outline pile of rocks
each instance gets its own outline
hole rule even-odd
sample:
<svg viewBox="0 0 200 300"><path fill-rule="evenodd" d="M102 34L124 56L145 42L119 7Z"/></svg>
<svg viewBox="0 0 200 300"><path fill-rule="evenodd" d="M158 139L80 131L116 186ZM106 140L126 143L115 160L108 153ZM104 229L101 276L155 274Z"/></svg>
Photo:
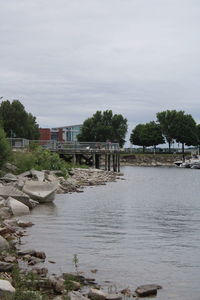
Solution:
<svg viewBox="0 0 200 300"><path fill-rule="evenodd" d="M118 176L123 174L117 174L116 176L116 173L110 171L106 171L98 169L92 169L74 168L69 172L69 176L66 181L65 179L60 177L60 192L73 192L75 191L80 192L80 188L84 186L88 186L105 185L107 181L108 182L115 181Z"/></svg>

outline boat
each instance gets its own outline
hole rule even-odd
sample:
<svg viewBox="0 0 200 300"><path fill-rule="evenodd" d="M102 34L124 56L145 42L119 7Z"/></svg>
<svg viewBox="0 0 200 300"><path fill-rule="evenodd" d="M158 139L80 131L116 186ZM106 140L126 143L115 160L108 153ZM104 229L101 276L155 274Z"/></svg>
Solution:
<svg viewBox="0 0 200 300"><path fill-rule="evenodd" d="M46 182L32 181L26 181L23 187L23 192L29 195L31 199L36 200L40 203L45 203L54 201L55 196L58 185L55 183Z"/></svg>
<svg viewBox="0 0 200 300"><path fill-rule="evenodd" d="M200 157L199 155L197 156L191 157L191 158L184 161L175 161L174 164L179 167L184 168L200 169Z"/></svg>

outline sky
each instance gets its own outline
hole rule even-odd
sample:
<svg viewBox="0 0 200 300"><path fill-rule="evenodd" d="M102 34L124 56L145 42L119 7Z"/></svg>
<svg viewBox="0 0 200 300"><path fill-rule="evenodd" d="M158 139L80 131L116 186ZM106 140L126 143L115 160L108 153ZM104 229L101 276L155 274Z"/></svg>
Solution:
<svg viewBox="0 0 200 300"><path fill-rule="evenodd" d="M128 120L129 132L139 123L145 123L156 119L156 113L168 109L183 110L193 116L197 123L200 123L200 0L194 0L33 0L0 0L0 96L11 101L17 98L24 105L26 110L36 116L40 127L52 127L79 124L99 110L111 109L114 113L123 115Z"/></svg>

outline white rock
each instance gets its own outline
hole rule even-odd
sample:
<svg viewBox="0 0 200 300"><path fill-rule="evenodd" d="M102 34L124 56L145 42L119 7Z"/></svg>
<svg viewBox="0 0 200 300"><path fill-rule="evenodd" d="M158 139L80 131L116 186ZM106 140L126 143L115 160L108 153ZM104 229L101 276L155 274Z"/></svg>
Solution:
<svg viewBox="0 0 200 300"><path fill-rule="evenodd" d="M112 294L106 293L101 290L93 289L91 288L88 295L89 298L97 300L122 300L122 296L118 294Z"/></svg>
<svg viewBox="0 0 200 300"><path fill-rule="evenodd" d="M84 296L79 292L77 292L73 291L69 293L69 296L70 300L88 300L88 298Z"/></svg>
<svg viewBox="0 0 200 300"><path fill-rule="evenodd" d="M30 171L33 178L34 176L38 181L43 182L45 179L45 173L41 171L38 171L33 169Z"/></svg>
<svg viewBox="0 0 200 300"><path fill-rule="evenodd" d="M29 214L30 212L29 207L22 203L11 197L10 196L7 200L7 204L10 208L14 216L17 216L25 214Z"/></svg>
<svg viewBox="0 0 200 300"><path fill-rule="evenodd" d="M6 280L1 280L0 278L0 296L3 296L10 293L15 293L15 289L11 284L10 282Z"/></svg>
<svg viewBox="0 0 200 300"><path fill-rule="evenodd" d="M9 244L6 239L4 239L1 235L0 238L0 251L1 251L5 250L9 248Z"/></svg>

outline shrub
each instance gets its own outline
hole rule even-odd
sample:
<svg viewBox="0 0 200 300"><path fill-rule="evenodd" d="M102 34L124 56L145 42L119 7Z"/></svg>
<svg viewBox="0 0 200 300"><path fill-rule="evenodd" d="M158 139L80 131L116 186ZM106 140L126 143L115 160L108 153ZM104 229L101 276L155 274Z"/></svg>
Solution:
<svg viewBox="0 0 200 300"><path fill-rule="evenodd" d="M11 148L9 143L6 138L4 130L1 127L0 130L0 167L1 167L6 163L9 158L11 154Z"/></svg>
<svg viewBox="0 0 200 300"><path fill-rule="evenodd" d="M34 154L30 152L17 152L13 153L13 163L18 169L18 173L21 173L29 170L34 168L35 166L36 159Z"/></svg>
<svg viewBox="0 0 200 300"><path fill-rule="evenodd" d="M67 171L71 166L71 165L67 163L62 159L61 159L57 153L53 153L47 150L45 150L40 147L33 151L31 152L17 152L13 153L13 163L18 169L18 173L21 173L27 171L31 169L42 170L59 170L62 176L66 176L67 175Z"/></svg>

